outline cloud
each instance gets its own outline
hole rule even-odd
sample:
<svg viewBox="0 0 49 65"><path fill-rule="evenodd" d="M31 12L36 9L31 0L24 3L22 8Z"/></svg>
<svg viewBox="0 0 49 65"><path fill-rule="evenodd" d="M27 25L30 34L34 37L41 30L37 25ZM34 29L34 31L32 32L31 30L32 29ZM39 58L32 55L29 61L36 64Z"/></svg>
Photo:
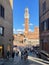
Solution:
<svg viewBox="0 0 49 65"><path fill-rule="evenodd" d="M28 30L32 32L34 30L30 29Z"/></svg>
<svg viewBox="0 0 49 65"><path fill-rule="evenodd" d="M24 31L24 29L15 29L14 27L13 32L14 34L19 33L23 33Z"/></svg>
<svg viewBox="0 0 49 65"><path fill-rule="evenodd" d="M17 33L24 33L24 29L17 29L17 31L16 29Z"/></svg>
<svg viewBox="0 0 49 65"><path fill-rule="evenodd" d="M24 29L15 29L14 27L13 32L15 34L20 33L24 33ZM34 30L30 29L28 30L32 32Z"/></svg>
<svg viewBox="0 0 49 65"><path fill-rule="evenodd" d="M28 24L32 26L33 24L32 23Z"/></svg>
<svg viewBox="0 0 49 65"><path fill-rule="evenodd" d="M22 26L25 26L25 24L22 24Z"/></svg>
<svg viewBox="0 0 49 65"><path fill-rule="evenodd" d="M17 32L21 32L20 33L25 31L23 30L25 29L17 29ZM34 30L30 29L28 30L32 32Z"/></svg>
<svg viewBox="0 0 49 65"><path fill-rule="evenodd" d="M16 33L16 29L14 27L13 32L15 35Z"/></svg>
<svg viewBox="0 0 49 65"><path fill-rule="evenodd" d="M15 31L20 32L24 32L24 29L18 29Z"/></svg>
<svg viewBox="0 0 49 65"><path fill-rule="evenodd" d="M30 23L29 22L29 26L32 26L34 24ZM25 26L25 24L21 24L24 26Z"/></svg>

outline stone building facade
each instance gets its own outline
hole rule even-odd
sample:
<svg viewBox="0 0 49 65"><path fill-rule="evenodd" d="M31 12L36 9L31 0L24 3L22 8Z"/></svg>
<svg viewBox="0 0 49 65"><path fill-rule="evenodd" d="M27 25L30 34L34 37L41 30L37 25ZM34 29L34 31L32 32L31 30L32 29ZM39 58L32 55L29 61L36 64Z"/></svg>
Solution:
<svg viewBox="0 0 49 65"><path fill-rule="evenodd" d="M40 49L45 51L49 53L49 0L39 0L39 29L40 33L39 31L40 35Z"/></svg>
<svg viewBox="0 0 49 65"><path fill-rule="evenodd" d="M13 18L12 5L12 1L14 0L0 0L0 57L6 57L7 50L8 51L10 51L12 53L13 40Z"/></svg>

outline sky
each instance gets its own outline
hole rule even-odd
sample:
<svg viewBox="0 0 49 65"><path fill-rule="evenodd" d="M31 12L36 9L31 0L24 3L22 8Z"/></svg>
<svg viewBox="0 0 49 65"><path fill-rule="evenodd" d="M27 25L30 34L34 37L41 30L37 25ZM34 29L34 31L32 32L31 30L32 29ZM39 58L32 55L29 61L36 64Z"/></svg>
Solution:
<svg viewBox="0 0 49 65"><path fill-rule="evenodd" d="M38 0L13 0L13 33L16 34L20 29L20 31L24 31L24 24L23 26L24 22L25 19L24 18L25 8L28 8L29 10L29 20L30 26L29 27L29 31L33 31L35 26L39 26L39 4Z"/></svg>

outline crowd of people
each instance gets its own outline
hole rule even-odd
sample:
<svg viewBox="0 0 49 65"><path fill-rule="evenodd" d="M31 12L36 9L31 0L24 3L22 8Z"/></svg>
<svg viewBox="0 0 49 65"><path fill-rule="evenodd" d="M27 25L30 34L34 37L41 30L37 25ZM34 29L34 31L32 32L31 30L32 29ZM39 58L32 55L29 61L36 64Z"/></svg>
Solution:
<svg viewBox="0 0 49 65"><path fill-rule="evenodd" d="M28 53L26 49L25 48L22 52L21 50L21 59L25 59L25 61L28 57Z"/></svg>
<svg viewBox="0 0 49 65"><path fill-rule="evenodd" d="M15 52L14 50L10 56L10 52L11 51L7 51L7 59L9 59L9 57L12 57L14 60L15 53L17 57L19 55L19 51ZM21 50L21 59L24 58L24 59L28 58L28 53L26 49L25 48L22 52Z"/></svg>

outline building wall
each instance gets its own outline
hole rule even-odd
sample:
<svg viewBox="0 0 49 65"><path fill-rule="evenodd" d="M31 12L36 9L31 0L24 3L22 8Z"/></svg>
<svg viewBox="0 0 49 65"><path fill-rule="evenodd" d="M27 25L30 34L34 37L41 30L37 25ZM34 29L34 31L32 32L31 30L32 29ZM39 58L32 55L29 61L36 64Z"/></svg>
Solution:
<svg viewBox="0 0 49 65"><path fill-rule="evenodd" d="M37 46L39 46L39 39L29 39L28 41L28 45Z"/></svg>
<svg viewBox="0 0 49 65"><path fill-rule="evenodd" d="M35 27L34 31L33 32L28 32L27 36L24 35L24 33L23 34L20 34L19 35L18 34L16 35L16 34L14 34L14 41L13 41L13 45L16 45L16 43L18 44L18 42L17 41L20 41L19 43L21 44L22 43L24 44L29 44L34 46L39 45L39 28L38 27ZM23 41L26 39L27 41L26 42ZM23 42L21 42L22 40ZM21 43L20 42L21 42Z"/></svg>
<svg viewBox="0 0 49 65"><path fill-rule="evenodd" d="M39 39L39 28L37 27L35 27L33 32L28 32L28 39Z"/></svg>
<svg viewBox="0 0 49 65"><path fill-rule="evenodd" d="M0 44L4 46L4 56L6 56L6 53L8 49L8 45L10 48L11 53L12 52L12 48L13 40L12 42L13 36L13 15L12 8L10 2L10 0L0 0L0 4L3 6L5 11L4 12L4 18L0 17L0 26L3 26L4 28L4 35L2 36L0 36Z"/></svg>
<svg viewBox="0 0 49 65"><path fill-rule="evenodd" d="M49 23L47 25L47 21L48 23L49 21L48 18L49 20L49 0L40 0L39 3L39 22L40 34L40 48L43 50L48 52L49 54L49 28L47 29L48 25L49 27ZM46 2L46 8L43 12L43 3ZM46 21L46 25L45 23ZM44 7L45 9L45 6Z"/></svg>
<svg viewBox="0 0 49 65"><path fill-rule="evenodd" d="M28 41L32 42L31 43L31 45L35 46L39 46L39 28L37 27L35 27L33 32L29 32L28 37Z"/></svg>

